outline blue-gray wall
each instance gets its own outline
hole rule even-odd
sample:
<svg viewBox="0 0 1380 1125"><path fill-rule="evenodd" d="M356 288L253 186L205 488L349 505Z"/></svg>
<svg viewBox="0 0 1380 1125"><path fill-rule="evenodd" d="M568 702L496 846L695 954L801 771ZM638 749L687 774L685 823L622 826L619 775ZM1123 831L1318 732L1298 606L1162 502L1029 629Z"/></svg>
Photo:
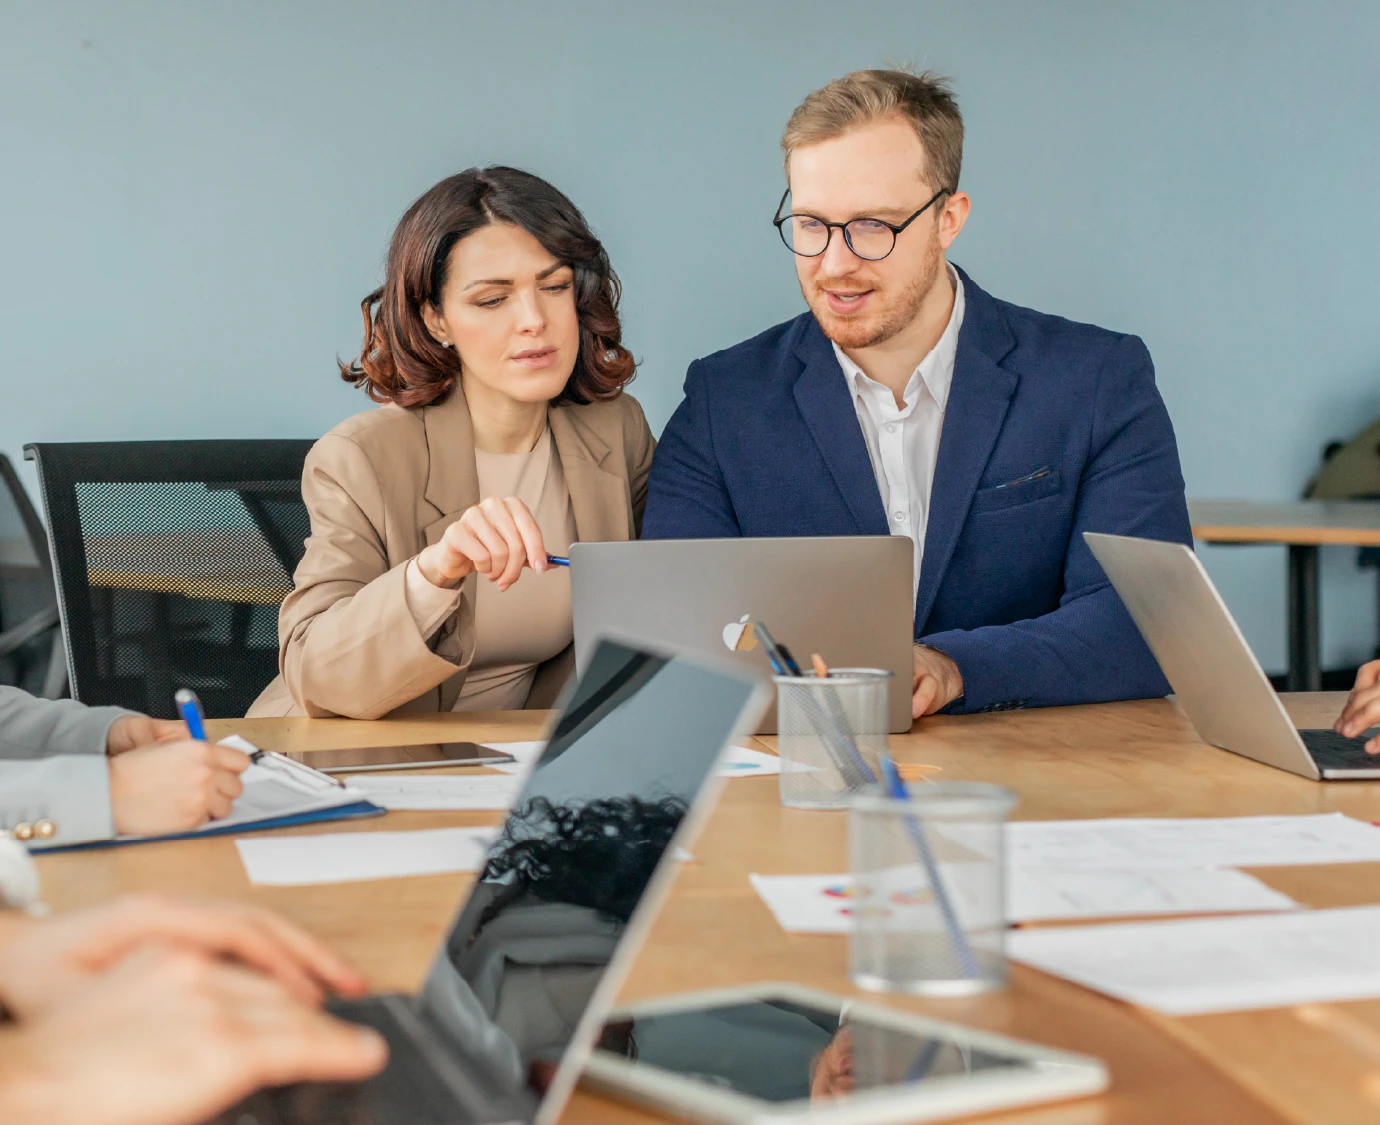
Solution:
<svg viewBox="0 0 1380 1125"><path fill-rule="evenodd" d="M938 2L546 2L90 2L3 0L0 22L0 447L17 459L23 441L210 436L316 435L366 403L333 375L333 359L359 346L358 300L376 283L388 231L408 202L442 175L478 162L512 162L549 177L578 201L605 239L626 285L626 335L644 363L635 390L658 430L674 407L686 362L796 313L801 306L789 259L767 222L782 187L776 141L787 113L809 89L850 69L899 58L953 75L970 129L964 180L975 210L953 257L996 295L1144 336L1177 428L1191 496L1296 496L1325 442L1380 414L1380 65L1380 6L1370 2ZM1208 563L1268 668L1283 666L1283 557L1279 549L1216 550ZM1374 642L1374 589L1341 548L1325 558L1327 658L1360 659Z"/></svg>

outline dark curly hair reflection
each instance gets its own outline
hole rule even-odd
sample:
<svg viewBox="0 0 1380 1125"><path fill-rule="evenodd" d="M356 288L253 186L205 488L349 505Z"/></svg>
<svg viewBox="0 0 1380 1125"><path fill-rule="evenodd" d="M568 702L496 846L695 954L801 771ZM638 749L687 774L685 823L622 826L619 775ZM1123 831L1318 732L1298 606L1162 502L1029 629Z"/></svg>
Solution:
<svg viewBox="0 0 1380 1125"><path fill-rule="evenodd" d="M481 876L485 881L511 875L511 883L480 919L480 928L516 899L527 893L547 901L583 906L626 924L688 809L685 800L670 796L652 802L634 797L595 800L579 805L556 805L545 798L533 798L512 815Z"/></svg>

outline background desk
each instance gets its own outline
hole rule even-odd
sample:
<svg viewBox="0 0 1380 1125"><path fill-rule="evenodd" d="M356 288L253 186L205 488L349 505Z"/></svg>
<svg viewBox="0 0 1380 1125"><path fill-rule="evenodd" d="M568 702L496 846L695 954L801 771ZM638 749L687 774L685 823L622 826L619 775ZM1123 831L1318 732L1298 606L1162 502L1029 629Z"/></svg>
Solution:
<svg viewBox="0 0 1380 1125"><path fill-rule="evenodd" d="M1112 1068L1113 1088L1101 1098L982 1119L1018 1125L1274 1125L1288 1121L1336 1125L1378 1119L1380 1106L1364 1100L1361 1082L1380 1065L1367 1053L1301 1023L1287 1010L1170 1019L1147 1013L1021 966L1013 966L1011 987L993 996L943 1001L881 996L888 1003L1103 1057ZM1156 701L934 719L891 741L898 759L940 765L945 778L997 781L1019 792L1018 819L1340 812L1380 821L1380 783L1318 784L1203 746L1167 700ZM845 871L845 814L782 809L775 777L732 780L679 876L623 989L623 999L765 979L790 979L849 994L843 937L784 934L750 887L747 874ZM362 967L377 990L413 990L419 985L471 875L449 875L327 886L280 888L249 886L231 839L220 838L41 857L39 861L50 902L61 909L103 901L123 891L153 888L222 896L275 907L327 940ZM331 748L408 741L524 739L539 736L540 712L416 717L375 723L301 718L215 721L207 725L217 737L234 732L279 749ZM1380 903L1380 863L1258 870L1254 874L1310 906ZM410 812L349 824L288 831L378 831L494 822L493 813ZM567 1123L617 1123L655 1119L651 1114L581 1091L566 1114ZM1297 719L1315 726L1331 721L1343 698L1335 694L1285 699ZM1338 1005L1380 1030L1380 1001Z"/></svg>
<svg viewBox="0 0 1380 1125"><path fill-rule="evenodd" d="M1320 545L1380 546L1380 502L1356 501L1298 501L1281 503L1229 500L1197 500L1188 502L1194 538L1213 544L1257 544L1288 546L1288 691L1318 691L1321 687L1318 550Z"/></svg>

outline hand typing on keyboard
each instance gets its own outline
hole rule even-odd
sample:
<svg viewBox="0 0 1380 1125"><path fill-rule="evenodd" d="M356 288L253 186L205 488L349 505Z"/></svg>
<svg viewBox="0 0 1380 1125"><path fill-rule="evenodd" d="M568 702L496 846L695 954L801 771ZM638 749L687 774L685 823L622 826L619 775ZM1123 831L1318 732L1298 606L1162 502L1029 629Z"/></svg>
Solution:
<svg viewBox="0 0 1380 1125"><path fill-rule="evenodd" d="M260 1087L304 1080L360 1080L383 1068L388 1049L377 1032L341 1021L299 1001L279 982L245 968L182 949L164 946L138 950L52 1010L0 1030L0 1120L43 1122L52 1125L196 1125Z"/></svg>
<svg viewBox="0 0 1380 1125"><path fill-rule="evenodd" d="M1358 671L1357 678L1341 715L1334 726L1334 730L1347 737L1358 737L1371 727L1380 726L1380 659L1363 665ZM1371 754L1380 754L1380 733L1366 742L1365 750Z"/></svg>

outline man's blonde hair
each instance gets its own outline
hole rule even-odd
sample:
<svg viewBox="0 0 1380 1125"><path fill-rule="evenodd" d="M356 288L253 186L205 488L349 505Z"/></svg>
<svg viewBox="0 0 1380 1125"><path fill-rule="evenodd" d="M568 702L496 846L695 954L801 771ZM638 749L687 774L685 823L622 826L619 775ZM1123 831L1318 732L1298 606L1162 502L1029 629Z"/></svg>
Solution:
<svg viewBox="0 0 1380 1125"><path fill-rule="evenodd" d="M796 148L837 137L854 128L896 115L910 123L922 143L926 164L922 172L935 190L957 191L962 160L963 120L947 79L929 71L916 74L905 70L873 69L853 72L811 93L793 112L783 133L781 144L789 172L789 158Z"/></svg>

